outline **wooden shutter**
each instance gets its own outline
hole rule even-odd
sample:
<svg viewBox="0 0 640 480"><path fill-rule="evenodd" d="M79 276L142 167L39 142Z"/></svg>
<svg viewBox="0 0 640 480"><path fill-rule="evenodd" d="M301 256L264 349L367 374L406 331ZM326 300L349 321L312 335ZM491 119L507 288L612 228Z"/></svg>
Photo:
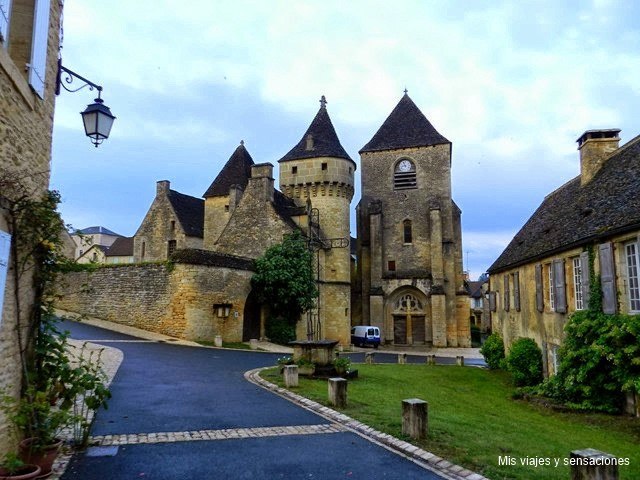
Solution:
<svg viewBox="0 0 640 480"><path fill-rule="evenodd" d="M535 272L536 294L536 307L539 312L543 312L544 308L544 294L542 276L542 264L536 264L535 267Z"/></svg>
<svg viewBox="0 0 640 480"><path fill-rule="evenodd" d="M504 277L504 301L503 305L505 311L509 311L510 307L510 300L509 279L509 274L505 274Z"/></svg>
<svg viewBox="0 0 640 480"><path fill-rule="evenodd" d="M33 34L31 55L29 73L29 83L40 98L44 99L45 80L49 26L50 0L35 0Z"/></svg>
<svg viewBox="0 0 640 480"><path fill-rule="evenodd" d="M590 281L589 258L589 253L585 251L581 253L580 257L581 279L581 285L583 304L583 309L589 309L590 287Z"/></svg>
<svg viewBox="0 0 640 480"><path fill-rule="evenodd" d="M553 270L554 308L555 312L560 313L567 313L566 289L565 266L565 261L562 259L557 259L553 261Z"/></svg>
<svg viewBox="0 0 640 480"><path fill-rule="evenodd" d="M0 42L4 43L5 48L7 43L8 37L8 33L10 13L11 7L11 0L0 0Z"/></svg>
<svg viewBox="0 0 640 480"><path fill-rule="evenodd" d="M10 251L10 247L11 235L0 230L0 324L1 326L2 318L3 304L5 289L6 279L8 267Z"/></svg>
<svg viewBox="0 0 640 480"><path fill-rule="evenodd" d="M514 291L514 306L515 310L519 312L521 307L520 306L520 300L519 279L519 272L515 272L513 275Z"/></svg>
<svg viewBox="0 0 640 480"><path fill-rule="evenodd" d="M496 301L496 292L492 291L490 292L489 293L489 307L491 312L496 312L497 308Z"/></svg>
<svg viewBox="0 0 640 480"><path fill-rule="evenodd" d="M615 314L617 311L617 302L615 282L615 270L613 252L613 247L612 243L607 243L599 245L600 272L603 297L603 312L606 314Z"/></svg>

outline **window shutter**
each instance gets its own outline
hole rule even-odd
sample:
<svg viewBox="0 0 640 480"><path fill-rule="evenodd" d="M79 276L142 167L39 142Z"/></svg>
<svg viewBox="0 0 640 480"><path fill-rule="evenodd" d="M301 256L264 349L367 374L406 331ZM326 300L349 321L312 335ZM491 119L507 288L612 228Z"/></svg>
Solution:
<svg viewBox="0 0 640 480"><path fill-rule="evenodd" d="M542 280L542 264L537 264L535 267L535 272L536 294L536 307L539 312L543 312L544 308L544 294Z"/></svg>
<svg viewBox="0 0 640 480"><path fill-rule="evenodd" d="M554 301L555 311L558 313L567 313L566 290L565 267L565 261L561 259L557 259L553 261L553 267L554 271L553 275Z"/></svg>
<svg viewBox="0 0 640 480"><path fill-rule="evenodd" d="M520 310L520 300L519 279L519 272L515 272L513 275L514 291L514 306L515 310L519 312Z"/></svg>
<svg viewBox="0 0 640 480"><path fill-rule="evenodd" d="M0 0L0 42L7 44L9 23L10 14L11 6L11 0Z"/></svg>
<svg viewBox="0 0 640 480"><path fill-rule="evenodd" d="M589 309L590 284L589 257L589 252L582 252L580 256L581 280L582 293L583 305L583 309Z"/></svg>
<svg viewBox="0 0 640 480"><path fill-rule="evenodd" d="M509 274L505 274L504 277L504 309L505 311L509 311L510 307L510 300L509 279Z"/></svg>
<svg viewBox="0 0 640 480"><path fill-rule="evenodd" d="M496 292L492 292L489 292L489 305L490 311L495 312L496 312L497 308L496 303Z"/></svg>
<svg viewBox="0 0 640 480"><path fill-rule="evenodd" d="M8 267L10 251L10 247L11 235L0 230L0 325L2 321L3 304L5 289L6 279Z"/></svg>
<svg viewBox="0 0 640 480"><path fill-rule="evenodd" d="M606 314L615 314L617 310L617 303L615 281L615 273L613 253L613 245L610 243L607 243L599 245L600 272L603 297L603 312Z"/></svg>
<svg viewBox="0 0 640 480"><path fill-rule="evenodd" d="M49 23L50 0L35 0L33 35L29 74L29 83L40 97L44 99L45 80Z"/></svg>

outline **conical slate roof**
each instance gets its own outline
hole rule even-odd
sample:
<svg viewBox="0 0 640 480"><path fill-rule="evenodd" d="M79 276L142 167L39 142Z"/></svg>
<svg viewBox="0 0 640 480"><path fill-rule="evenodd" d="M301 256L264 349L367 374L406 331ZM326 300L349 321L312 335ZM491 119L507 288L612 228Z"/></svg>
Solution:
<svg viewBox="0 0 640 480"><path fill-rule="evenodd" d="M203 196L205 198L220 196L228 196L231 185L238 185L245 188L251 175L251 167L254 163L252 158L244 146L244 141L241 142Z"/></svg>
<svg viewBox="0 0 640 480"><path fill-rule="evenodd" d="M353 161L341 145L326 108L326 101L323 95L320 101L321 107L302 138L294 148L278 161L281 162L307 158L324 157L334 157L341 158Z"/></svg>
<svg viewBox="0 0 640 480"><path fill-rule="evenodd" d="M371 140L361 149L359 153L428 146L451 143L438 132L410 98L405 90L405 94Z"/></svg>

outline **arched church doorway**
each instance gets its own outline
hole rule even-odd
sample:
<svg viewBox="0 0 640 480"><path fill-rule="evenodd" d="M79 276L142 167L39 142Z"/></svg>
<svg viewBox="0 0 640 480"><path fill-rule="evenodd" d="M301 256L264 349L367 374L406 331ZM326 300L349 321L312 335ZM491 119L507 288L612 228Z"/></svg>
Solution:
<svg viewBox="0 0 640 480"><path fill-rule="evenodd" d="M392 302L390 315L393 328L393 343L399 345L423 345L432 343L432 326L426 303L426 298L421 293L417 292L404 291Z"/></svg>
<svg viewBox="0 0 640 480"><path fill-rule="evenodd" d="M252 339L258 339L261 337L260 326L260 317L261 307L253 291L248 296L245 303L243 318L243 332L242 341L246 342Z"/></svg>

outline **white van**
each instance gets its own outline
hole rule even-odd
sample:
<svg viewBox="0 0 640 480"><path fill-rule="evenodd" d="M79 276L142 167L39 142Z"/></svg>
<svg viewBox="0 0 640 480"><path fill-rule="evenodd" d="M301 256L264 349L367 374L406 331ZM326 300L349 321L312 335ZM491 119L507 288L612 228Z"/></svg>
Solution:
<svg viewBox="0 0 640 480"><path fill-rule="evenodd" d="M353 345L360 346L373 345L373 347L377 349L380 344L380 331L378 327L370 326L356 326L351 328L351 342Z"/></svg>

